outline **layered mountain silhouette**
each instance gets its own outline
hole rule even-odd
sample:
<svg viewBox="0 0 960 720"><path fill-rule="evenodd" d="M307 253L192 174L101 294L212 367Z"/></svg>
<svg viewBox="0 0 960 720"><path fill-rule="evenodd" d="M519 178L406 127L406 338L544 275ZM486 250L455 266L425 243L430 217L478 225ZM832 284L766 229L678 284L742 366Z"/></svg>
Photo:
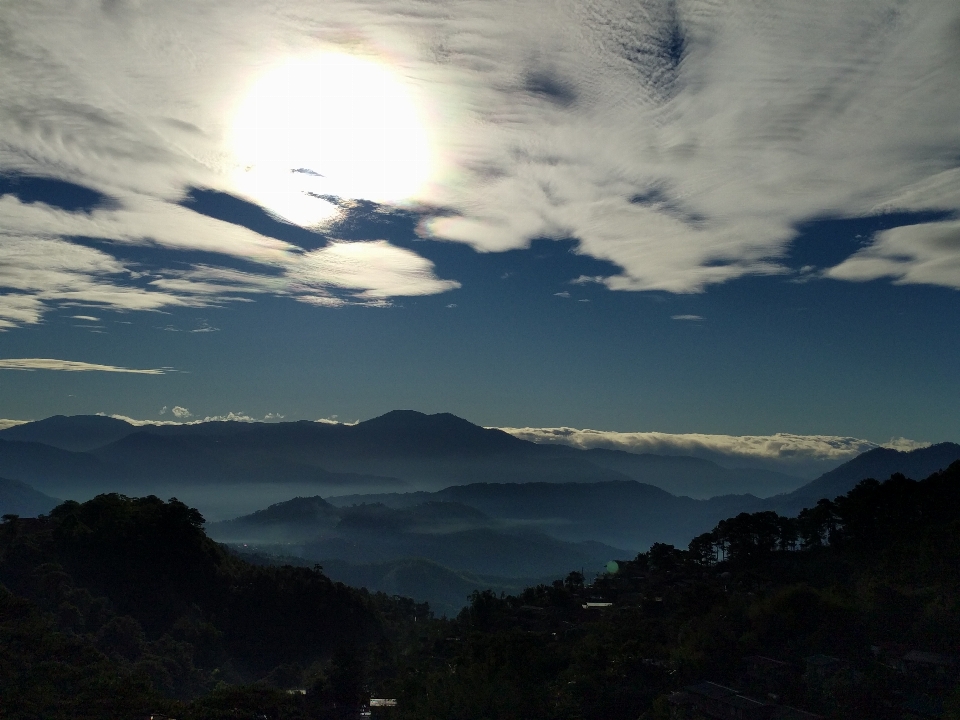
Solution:
<svg viewBox="0 0 960 720"><path fill-rule="evenodd" d="M6 440L37 442L64 450L85 452L106 445L137 431L139 427L122 420L100 415L86 416L69 416L57 415L41 420L14 426L0 432L0 437Z"/></svg>
<svg viewBox="0 0 960 720"><path fill-rule="evenodd" d="M484 482L594 482L634 480L664 488L671 493L699 497L751 492L765 497L800 486L802 479L764 470L733 470L696 458L641 455L609 450L581 450L566 446L534 444L495 429L482 428L450 414L427 415L412 411L396 411L352 426L301 421L275 424L220 422L167 426L134 426L121 420L97 416L57 417L0 430L0 474L34 484L43 491L64 496L89 495L106 490L141 492L172 485L214 485L226 483L311 483L326 492L414 489L437 490L451 485Z"/></svg>
<svg viewBox="0 0 960 720"><path fill-rule="evenodd" d="M473 507L457 502L433 500L393 509L381 503L368 503L338 508L318 497L294 499L230 521L209 524L208 535L217 540L274 554L295 556L327 565L332 561L340 562L340 567L377 565L381 567L412 558L425 559L459 573L519 579L564 575L574 567L596 572L609 560L634 556L634 552L591 540L574 542L558 539L538 529L533 525L495 519Z"/></svg>
<svg viewBox="0 0 960 720"><path fill-rule="evenodd" d="M766 506L783 514L793 515L805 507L811 507L821 498L832 499L849 491L860 481L867 478L883 480L898 472L912 479L923 479L934 473L945 469L960 458L960 445L948 441L909 451L899 451L888 448L876 448L866 452L789 493L769 498L765 502Z"/></svg>
<svg viewBox="0 0 960 720"><path fill-rule="evenodd" d="M100 416L57 417L0 430L0 478L0 511L28 515L47 512L56 502L52 496L81 499L103 492L168 495L184 489L205 493L205 514L236 519L208 525L212 537L274 558L297 555L300 563L322 563L340 577L378 589L403 587L405 593L455 609L465 588L521 586L577 568L595 570L608 560L626 558L658 541L681 546L729 516L766 509L792 515L823 497L842 495L867 476L882 479L896 472L922 478L960 458L960 445L945 443L905 453L881 448L861 455L809 483L776 472L724 468L704 459L533 444L498 430L479 427L453 415L397 411L354 425L307 422L263 423L213 422L192 425L140 426ZM293 485L310 490L302 498L283 494ZM285 500L264 509L264 496ZM227 514L238 503L248 509Z"/></svg>
<svg viewBox="0 0 960 720"><path fill-rule="evenodd" d="M47 513L61 501L38 491L25 483L0 477L0 515L13 514L25 517L31 517Z"/></svg>

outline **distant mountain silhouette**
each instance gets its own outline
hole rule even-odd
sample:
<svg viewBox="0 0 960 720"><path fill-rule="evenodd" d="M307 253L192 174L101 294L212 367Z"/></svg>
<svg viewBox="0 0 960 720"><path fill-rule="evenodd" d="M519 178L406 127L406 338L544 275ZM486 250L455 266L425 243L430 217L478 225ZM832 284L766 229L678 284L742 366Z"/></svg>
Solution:
<svg viewBox="0 0 960 720"><path fill-rule="evenodd" d="M121 476L116 469L87 453L70 451L37 442L0 440L0 475L29 483L41 491L69 497L71 488L94 485L107 490L119 484Z"/></svg>
<svg viewBox="0 0 960 720"><path fill-rule="evenodd" d="M436 492L393 493L328 497L330 503L342 507L363 503L377 503L399 509L434 501L454 502L474 508L493 519L510 526L536 529L569 542L596 541L628 549L634 554L656 542L680 544L710 528L719 520L742 511L752 511L759 508L761 500L751 495L729 495L703 500L675 496L657 487L630 480L594 483L480 483L448 487Z"/></svg>
<svg viewBox="0 0 960 720"><path fill-rule="evenodd" d="M118 440L136 431L137 427L125 421L105 416L66 416L58 415L41 420L11 427L0 431L0 439L19 441L36 442L65 450L85 452Z"/></svg>
<svg viewBox="0 0 960 720"><path fill-rule="evenodd" d="M19 481L0 478L0 514L14 514L24 517L32 517L47 513L62 501L39 492L27 484Z"/></svg>
<svg viewBox="0 0 960 720"><path fill-rule="evenodd" d="M69 497L71 488L83 487L86 493L109 491L164 494L164 488L179 485L262 483L298 483L316 486L324 492L366 492L406 487L436 490L450 485L489 482L595 483L633 479L665 488L674 493L702 497L749 490L766 496L799 484L801 480L759 470L728 470L708 461L691 458L633 454L608 450L581 450L567 446L534 444L495 429L483 428L450 414L428 415L413 411L395 411L352 426L302 421L272 424L227 422L135 427L121 421L97 416L56 417L11 428L0 433L0 437L39 438L51 451L43 458L43 447L33 448L30 462L12 452L0 452L0 474L35 483L40 490ZM65 456L63 447L86 448L85 455Z"/></svg>
<svg viewBox="0 0 960 720"><path fill-rule="evenodd" d="M319 498L296 498L250 515L229 521L210 524L207 529L210 536L218 541L257 547L299 556L322 563L335 560L356 564L383 563L409 558L426 558L454 570L478 574L528 578L564 573L575 567L597 569L609 560L634 553L593 541L570 542L559 540L544 533L512 523L498 523L475 508L456 502L427 502L401 508L392 508L378 503L336 508Z"/></svg>
<svg viewBox="0 0 960 720"><path fill-rule="evenodd" d="M687 456L671 456L651 454L640 454L610 449L597 448L584 451L587 459L594 464L619 472L642 483L655 485L675 495L684 495L696 498L707 498L728 494L752 494L763 497L793 490L803 484L804 480L795 476L764 469L748 468L728 469L708 460Z"/></svg>
<svg viewBox="0 0 960 720"><path fill-rule="evenodd" d="M888 448L876 448L862 454L790 493L770 498L766 502L767 506L784 514L795 514L805 507L811 507L820 498L832 499L848 492L860 481L867 478L885 480L895 473L901 473L912 479L923 479L935 472L947 468L953 462L960 459L960 444L945 442L910 451L899 451Z"/></svg>

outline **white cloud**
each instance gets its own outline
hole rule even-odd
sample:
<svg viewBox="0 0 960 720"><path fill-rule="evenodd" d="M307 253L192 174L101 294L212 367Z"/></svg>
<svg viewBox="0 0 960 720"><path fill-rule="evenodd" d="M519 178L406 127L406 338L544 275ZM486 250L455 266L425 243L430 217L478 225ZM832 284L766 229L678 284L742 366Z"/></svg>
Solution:
<svg viewBox="0 0 960 720"><path fill-rule="evenodd" d="M86 315L74 315L70 318L86 321L93 322L99 322L100 318L92 316Z"/></svg>
<svg viewBox="0 0 960 720"><path fill-rule="evenodd" d="M171 411L174 416L180 420L183 420L192 417L192 413L186 408L181 406L174 406Z"/></svg>
<svg viewBox="0 0 960 720"><path fill-rule="evenodd" d="M960 221L948 221L921 224L899 227L877 233L870 244L838 265L826 271L825 276L835 279L857 281L874 280L880 278L893 278L896 284L931 284L960 289Z"/></svg>
<svg viewBox="0 0 960 720"><path fill-rule="evenodd" d="M175 421L143 420L137 419L121 414L109 414L102 412L98 412L97 415L121 420L137 427L144 426L168 426L185 424Z"/></svg>
<svg viewBox="0 0 960 720"><path fill-rule="evenodd" d="M689 455L720 461L727 466L748 465L760 465L779 469L786 472L804 472L812 468L818 473L881 445L867 440L851 437L781 433L764 436L736 436L689 433L675 434L656 432L621 432L563 427L557 428L504 428L500 429L524 440L540 443L569 445L583 449L604 448L630 452L675 455ZM882 445L903 451L926 447L931 443L895 437Z"/></svg>
<svg viewBox="0 0 960 720"><path fill-rule="evenodd" d="M308 292L331 286L356 291L356 297L378 299L396 296L430 295L461 287L459 282L438 279L433 275L433 263L410 251L394 246L383 239L365 242L333 242L323 248L305 254L299 262L288 270L288 275L294 284L293 289Z"/></svg>
<svg viewBox="0 0 960 720"><path fill-rule="evenodd" d="M703 317L698 315L686 314L677 315L671 316L671 319L675 320L686 321L702 321Z"/></svg>
<svg viewBox="0 0 960 720"><path fill-rule="evenodd" d="M0 359L0 369L29 371L40 370L49 370L73 372L102 372L125 373L153 375L161 375L172 371L172 368L142 369L134 369L116 366L65 360L42 358L18 358L14 359Z"/></svg>
<svg viewBox="0 0 960 720"><path fill-rule="evenodd" d="M8 419L0 419L0 430L2 430L19 425L24 424L31 421Z"/></svg>
<svg viewBox="0 0 960 720"><path fill-rule="evenodd" d="M122 310L142 310L153 311L168 307L206 304L207 300L151 290L130 284L131 271L107 252L52 237L31 237L5 234L0 230L0 287L13 292L0 296L0 328L40 322L45 311L53 304L92 306ZM0 197L0 218L5 199Z"/></svg>
<svg viewBox="0 0 960 720"><path fill-rule="evenodd" d="M197 424L203 422L256 422L256 419L241 411L237 413L231 411L223 415L211 416L207 416L202 420L198 420L187 424Z"/></svg>
<svg viewBox="0 0 960 720"><path fill-rule="evenodd" d="M136 419L122 414L109 414L101 412L96 415L106 416L125 421L136 426L163 426L186 425L195 425L208 422L222 422L226 421L249 422L257 422L256 419L242 412L237 413L231 412L221 415L211 416L207 416L201 419L189 420L184 419L193 415L189 414L183 418L175 421L149 420ZM178 408L182 411L186 408Z"/></svg>
<svg viewBox="0 0 960 720"><path fill-rule="evenodd" d="M0 328L38 321L50 304L74 303L136 310L217 302L230 282L242 287L234 292L288 294L310 304L385 303L394 296L448 291L457 285L435 277L427 262L390 246L349 248L340 244L304 255L288 244L194 213L175 204L189 185L235 192L236 164L227 142L233 114L262 72L286 57L343 48L387 63L408 85L431 122L440 171L417 200L443 211L422 223L423 232L485 251L525 247L533 237L576 237L581 253L610 261L623 269L599 280L611 289L697 292L705 286L752 274L782 273L781 258L799 222L822 216L859 216L880 210L960 210L960 12L951 0L742 1L722 5L710 2L333 0L307 5L297 0L263 4L242 0L62 4L51 0L0 5L0 165L8 170L56 177L98 189L114 199L89 213L71 213L0 197L0 219L7 235L51 242L74 236L103 237L117 243L150 243L171 250L198 249L245 259L263 266L262 278L217 283L163 271L146 289L105 258L87 268L80 257L46 275L41 268L19 268L6 276L13 299L0 301ZM843 279L894 277L897 281L960 285L955 253L920 235L904 236L905 256L883 241L831 275Z"/></svg>

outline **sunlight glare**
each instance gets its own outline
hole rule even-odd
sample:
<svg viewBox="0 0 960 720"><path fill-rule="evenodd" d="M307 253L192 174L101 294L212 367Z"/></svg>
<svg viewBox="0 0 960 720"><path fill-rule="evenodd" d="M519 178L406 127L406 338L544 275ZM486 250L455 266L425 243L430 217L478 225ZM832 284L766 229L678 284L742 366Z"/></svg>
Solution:
<svg viewBox="0 0 960 720"><path fill-rule="evenodd" d="M319 225L336 215L338 206L317 196L372 200L381 203L396 203L415 198L432 174L432 151L422 115L407 88L387 68L366 59L339 53L323 53L311 57L291 60L265 74L253 86L239 108L233 124L232 148L239 166L234 179L240 191L282 218L302 226Z"/></svg>

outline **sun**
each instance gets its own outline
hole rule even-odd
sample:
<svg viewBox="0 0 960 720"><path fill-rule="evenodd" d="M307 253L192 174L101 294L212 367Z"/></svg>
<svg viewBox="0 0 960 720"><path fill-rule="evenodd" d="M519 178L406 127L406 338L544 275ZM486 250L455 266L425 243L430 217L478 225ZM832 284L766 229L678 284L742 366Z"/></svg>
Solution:
<svg viewBox="0 0 960 720"><path fill-rule="evenodd" d="M336 207L321 196L372 200L381 203L398 203L416 197L433 173L433 154L423 115L406 85L383 65L343 53L321 53L310 57L289 60L263 75L251 88L234 117L231 143L237 166L234 178L239 190L285 220L304 226L319 225L336 213Z"/></svg>

